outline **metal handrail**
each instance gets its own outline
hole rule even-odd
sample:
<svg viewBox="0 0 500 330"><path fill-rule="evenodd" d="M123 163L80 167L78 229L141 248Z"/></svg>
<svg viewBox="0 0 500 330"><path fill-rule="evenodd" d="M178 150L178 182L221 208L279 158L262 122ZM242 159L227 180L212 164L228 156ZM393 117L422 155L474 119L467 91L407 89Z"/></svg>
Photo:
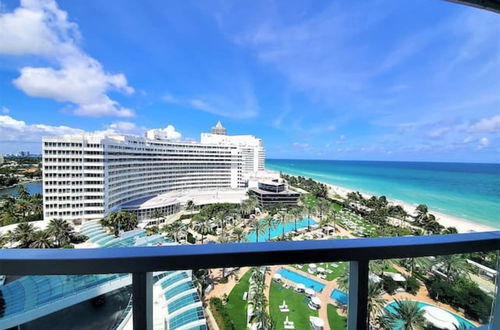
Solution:
<svg viewBox="0 0 500 330"><path fill-rule="evenodd" d="M368 264L369 260L417 257L456 254L496 250L500 250L500 231L432 236L422 236L333 240L251 243L191 245L146 247L91 249L6 249L0 250L0 274L13 275L59 275L82 274L133 273L133 326L138 329L150 329L152 325L152 272L157 271L244 266L275 265L320 262L350 261L349 308L348 323L349 329L366 329L368 318L367 312ZM494 315L500 315L500 304L496 305Z"/></svg>

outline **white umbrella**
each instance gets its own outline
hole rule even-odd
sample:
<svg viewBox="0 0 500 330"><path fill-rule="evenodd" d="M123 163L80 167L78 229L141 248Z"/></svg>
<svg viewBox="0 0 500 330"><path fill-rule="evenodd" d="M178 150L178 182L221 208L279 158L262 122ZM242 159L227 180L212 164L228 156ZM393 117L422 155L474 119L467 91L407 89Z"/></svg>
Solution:
<svg viewBox="0 0 500 330"><path fill-rule="evenodd" d="M317 297L312 297L311 299L312 303L319 306L320 304L321 306L321 300Z"/></svg>
<svg viewBox="0 0 500 330"><path fill-rule="evenodd" d="M315 327L316 328L320 328L324 327L324 322L321 318L317 317L310 317L311 324L312 323Z"/></svg>
<svg viewBox="0 0 500 330"><path fill-rule="evenodd" d="M305 289L305 285L301 283L300 282L297 286L298 289L304 290Z"/></svg>
<svg viewBox="0 0 500 330"><path fill-rule="evenodd" d="M314 269L318 266L317 265L313 263L311 263L310 265L309 263L309 268Z"/></svg>
<svg viewBox="0 0 500 330"><path fill-rule="evenodd" d="M426 306L421 309L424 311L424 317L431 323L435 326L441 329L451 330L456 329L459 324L458 320L454 316L448 312L440 308L432 306Z"/></svg>
<svg viewBox="0 0 500 330"><path fill-rule="evenodd" d="M277 280L281 280L282 277L279 273L275 273L273 276L273 278Z"/></svg>
<svg viewBox="0 0 500 330"><path fill-rule="evenodd" d="M394 275L391 275L392 279L397 282L405 282L406 280L401 274L397 273L391 273Z"/></svg>
<svg viewBox="0 0 500 330"><path fill-rule="evenodd" d="M308 296L309 295L313 296L315 293L315 291L311 288L307 288L306 290L305 288L305 292Z"/></svg>
<svg viewBox="0 0 500 330"><path fill-rule="evenodd" d="M320 272L325 272L325 269L323 267L319 267L316 269Z"/></svg>

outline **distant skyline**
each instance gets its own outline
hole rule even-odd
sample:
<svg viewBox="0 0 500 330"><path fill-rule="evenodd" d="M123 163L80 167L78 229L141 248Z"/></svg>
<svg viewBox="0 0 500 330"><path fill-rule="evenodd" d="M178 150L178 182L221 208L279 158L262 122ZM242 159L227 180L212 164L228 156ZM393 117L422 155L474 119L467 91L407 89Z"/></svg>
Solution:
<svg viewBox="0 0 500 330"><path fill-rule="evenodd" d="M141 134L145 129L164 128L172 138L199 140L199 133L208 131L219 119L231 134L251 134L263 138L268 158L308 159L430 161L500 163L500 16L491 12L438 0L402 1L229 1L225 0L168 2L156 0L146 2L110 0L106 1L8 1L0 0L0 154L13 153L22 150L40 154L40 136L108 130L128 134Z"/></svg>

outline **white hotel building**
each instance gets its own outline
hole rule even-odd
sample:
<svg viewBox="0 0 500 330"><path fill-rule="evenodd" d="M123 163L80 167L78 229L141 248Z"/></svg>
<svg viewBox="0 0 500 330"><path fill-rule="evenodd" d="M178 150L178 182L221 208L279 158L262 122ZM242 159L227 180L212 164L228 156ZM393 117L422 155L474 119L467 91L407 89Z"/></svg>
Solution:
<svg viewBox="0 0 500 330"><path fill-rule="evenodd" d="M241 200L245 195L248 179L264 168L264 151L262 140L250 135L227 136L220 122L209 133L202 133L200 142L179 141L170 141L163 130L149 130L144 137L103 133L49 137L43 138L43 174L44 218L48 220L58 218L79 222L103 217L115 210L127 210L136 212L141 220L149 220L157 209L167 216L177 212L183 203L193 199L197 204L219 201Z"/></svg>

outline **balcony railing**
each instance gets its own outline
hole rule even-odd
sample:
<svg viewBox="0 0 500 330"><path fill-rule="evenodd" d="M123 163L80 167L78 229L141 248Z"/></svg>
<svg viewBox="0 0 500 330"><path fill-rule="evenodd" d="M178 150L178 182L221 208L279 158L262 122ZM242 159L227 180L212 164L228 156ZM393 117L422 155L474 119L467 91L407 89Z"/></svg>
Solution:
<svg viewBox="0 0 500 330"><path fill-rule="evenodd" d="M349 278L348 329L367 329L369 324L368 305L368 280L370 260L418 257L457 254L496 250L500 250L500 231L489 232L433 236L406 237L286 242L227 244L185 245L157 247L110 248L102 249L0 249L0 274L11 275L62 275L85 274L132 273L133 297L133 321L134 329L152 329L153 322L152 311L152 272L158 271L249 266L297 264L344 261L350 261ZM500 329L500 304L498 303L499 291L497 286L496 302L492 312L493 316L488 329Z"/></svg>

